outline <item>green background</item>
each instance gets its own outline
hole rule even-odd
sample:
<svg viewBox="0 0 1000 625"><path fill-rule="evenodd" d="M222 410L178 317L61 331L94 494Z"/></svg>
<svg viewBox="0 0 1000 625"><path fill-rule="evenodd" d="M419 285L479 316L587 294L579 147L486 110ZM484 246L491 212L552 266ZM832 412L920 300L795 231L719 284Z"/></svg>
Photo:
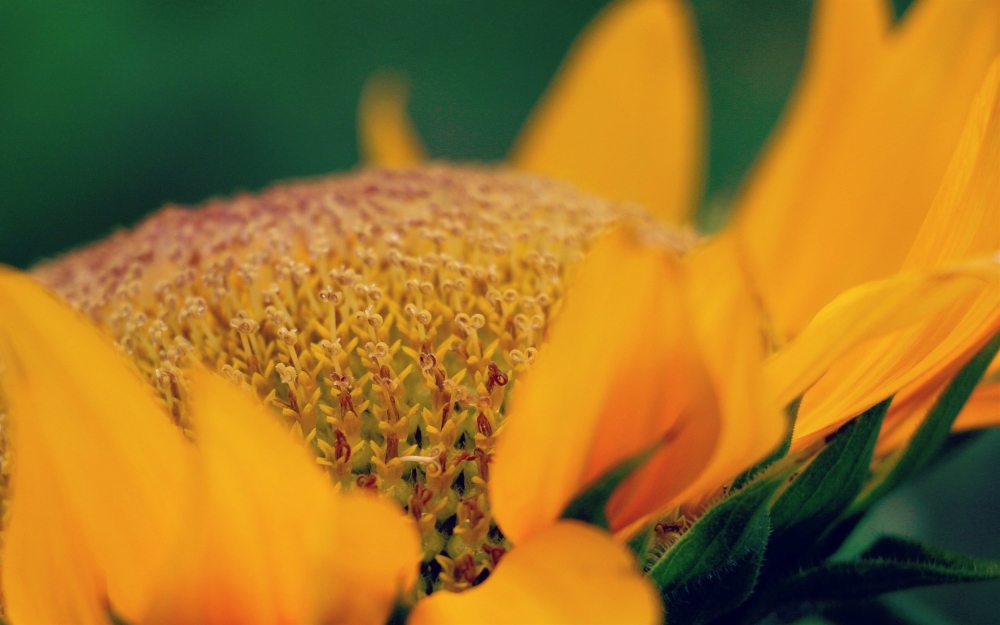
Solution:
<svg viewBox="0 0 1000 625"><path fill-rule="evenodd" d="M166 202L191 203L240 189L258 189L276 180L350 169L356 165L355 110L362 83L373 71L389 67L405 73L412 85L411 113L434 158L491 161L502 157L575 36L603 5L605 0L362 0L346 1L108 0L70 1L0 0L0 262L22 267L131 223ZM805 0L694 0L706 63L711 107L710 164L705 205L718 206L732 194L779 115L801 65L812 4ZM935 544L986 557L1000 557L1000 491L994 469L1000 465L1000 435L993 433L887 502L869 528L929 537ZM1000 584L903 593L893 599L923 622L996 623L1000 612Z"/></svg>

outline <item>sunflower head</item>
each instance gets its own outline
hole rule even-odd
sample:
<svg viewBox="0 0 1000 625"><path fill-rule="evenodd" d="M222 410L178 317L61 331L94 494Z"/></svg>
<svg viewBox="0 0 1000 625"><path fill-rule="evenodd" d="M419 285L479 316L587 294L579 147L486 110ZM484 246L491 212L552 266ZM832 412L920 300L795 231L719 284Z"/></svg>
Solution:
<svg viewBox="0 0 1000 625"><path fill-rule="evenodd" d="M133 230L39 267L35 274L103 328L158 393L166 410L180 427L189 428L186 370L196 360L255 393L264 404L281 414L292 435L306 445L340 490L366 489L396 501L414 518L422 537L424 593L440 587L460 591L484 579L510 546L492 518L486 485L510 390L531 363L561 305L568 276L596 234L620 219L642 222L680 248L686 237L662 230L635 208L587 196L564 184L499 169L435 167L394 172L378 171L278 186L262 194L212 201L196 212L168 207Z"/></svg>

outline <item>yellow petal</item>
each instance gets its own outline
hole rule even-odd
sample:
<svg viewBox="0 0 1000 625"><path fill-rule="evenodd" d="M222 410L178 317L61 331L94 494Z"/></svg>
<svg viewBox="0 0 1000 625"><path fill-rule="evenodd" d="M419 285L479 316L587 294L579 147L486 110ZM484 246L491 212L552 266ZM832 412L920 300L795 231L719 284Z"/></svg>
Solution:
<svg viewBox="0 0 1000 625"><path fill-rule="evenodd" d="M865 284L847 291L818 313L810 325L792 342L771 357L766 364L766 374L778 401L785 405L807 390L835 363L853 350L869 341L913 326L921 322L926 326L928 321L953 316L982 297L990 298L992 284L995 289L999 266L991 261L983 261L940 270L930 273L906 272L890 279ZM981 312L988 313L988 300Z"/></svg>
<svg viewBox="0 0 1000 625"><path fill-rule="evenodd" d="M788 423L765 385L763 368L764 354L759 310L744 282L734 240L726 235L686 257L686 299L702 360L711 383L714 402L687 406L681 418L683 425L674 429L656 455L622 484L609 502L606 513L612 530L619 530L665 508L707 495L776 449L787 432Z"/></svg>
<svg viewBox="0 0 1000 625"><path fill-rule="evenodd" d="M668 222L679 223L689 220L700 191L703 142L702 125L704 102L699 54L692 17L681 0L619 0L604 10L575 44L546 94L524 127L509 158L516 167L573 182L581 188L614 200L638 202Z"/></svg>
<svg viewBox="0 0 1000 625"><path fill-rule="evenodd" d="M924 322L857 348L840 360L805 395L799 409L799 420L796 425L796 438L821 430L829 429L859 413L867 407L895 393L922 378L948 368L977 351L1000 329L1000 265L992 262L992 270L980 288L979 295L953 300L953 305L944 309ZM939 293L932 293L927 298L939 298Z"/></svg>
<svg viewBox="0 0 1000 625"><path fill-rule="evenodd" d="M770 309L780 294L773 292L777 287L768 279L778 250L793 233L789 229L797 211L805 182L823 174L815 169L823 146L831 141L841 114L860 78L870 71L882 46L891 21L887 0L859 0L851 2L832 0L817 0L813 9L812 31L802 75L789 107L749 178L735 210L746 256ZM782 310L771 310L776 331L782 341L790 333Z"/></svg>
<svg viewBox="0 0 1000 625"><path fill-rule="evenodd" d="M854 295L867 292L868 305L857 298L852 305L827 307L777 361L776 368L810 375L786 386L779 383L780 398L786 400L815 378L816 366L827 366L852 349L803 399L795 437L817 435L836 426L868 406L925 379L932 390L944 383L937 379L943 371L953 369L1000 328L1000 285L997 281L998 267L996 261L978 261L949 267L949 263L995 254L1000 247L1000 118L1000 60L995 60L975 101L957 149L926 220L904 265L909 271L888 282L896 287L894 293L873 284L854 289ZM920 320L913 327L854 350L862 340L902 328ZM949 276L970 272L980 275L981 283L955 283ZM790 362L812 348L813 370ZM827 345L823 352L814 344L819 332ZM953 284L934 287L934 282L942 277ZM838 301L850 302L850 294ZM926 393L917 388L907 392Z"/></svg>
<svg viewBox="0 0 1000 625"><path fill-rule="evenodd" d="M863 25L863 55L843 55L852 65L832 74L834 83L816 91L835 92L826 102L802 97L788 120L785 140L776 142L759 173L766 179L752 182L740 209L744 251L752 275L780 339L791 338L806 326L814 314L840 292L867 281L884 278L899 270L930 207L956 145L972 101L1000 45L1000 4L990 0L924 0L915 5L881 45L871 43L881 21L866 3L829 0L818 16L847 9ZM841 42L854 36L851 19L833 20ZM852 72L857 79L839 79Z"/></svg>
<svg viewBox="0 0 1000 625"><path fill-rule="evenodd" d="M408 86L398 75L378 74L369 78L364 87L358 108L358 129L359 149L363 161L369 165L393 168L402 168L418 164L426 159L426 152L419 135L407 112Z"/></svg>
<svg viewBox="0 0 1000 625"><path fill-rule="evenodd" d="M188 492L189 451L182 437L122 355L84 319L25 276L0 267L0 380L13 434L14 469L9 524L4 537L3 588L7 613L13 622L105 622L108 601L117 613L131 621L143 615L151 587L178 540Z"/></svg>
<svg viewBox="0 0 1000 625"><path fill-rule="evenodd" d="M894 401L880 434L876 449L876 456L883 456L906 444L918 429L940 393L951 379L945 378L936 388L930 389L926 386L921 387L921 393L910 393L901 402ZM979 385L959 414L952 428L954 432L997 427L1000 423L1000 383L995 382Z"/></svg>
<svg viewBox="0 0 1000 625"><path fill-rule="evenodd" d="M994 427L1000 426L1000 383L995 382L980 387L974 392L958 417L954 427L955 431Z"/></svg>
<svg viewBox="0 0 1000 625"><path fill-rule="evenodd" d="M671 430L686 407L711 403L709 385L690 340L691 333L682 298L677 263L670 253L641 244L630 232L618 231L598 242L580 266L548 345L543 347L526 379L516 387L489 483L493 513L504 533L516 544L553 522L580 490L620 462L645 450Z"/></svg>
<svg viewBox="0 0 1000 625"><path fill-rule="evenodd" d="M910 269L925 269L995 254L1000 250L1000 146L1000 58L996 56L974 102L963 133L937 195L910 251L904 267Z"/></svg>
<svg viewBox="0 0 1000 625"><path fill-rule="evenodd" d="M662 610L658 596L650 581L639 574L632 555L611 540L609 536L586 524L564 521L549 527L506 554L492 574L482 585L461 593L440 591L419 602L410 614L408 625L439 625L473 623L554 623L577 624L592 623L649 624L662 622Z"/></svg>
<svg viewBox="0 0 1000 625"><path fill-rule="evenodd" d="M187 537L171 575L164 580L150 620L158 622L258 622L262 623L321 622L384 623L398 594L414 582L419 558L415 530L397 509L363 495L336 496L329 482L300 446L294 444L261 405L217 377L203 372L192 372L191 409L199 453L199 494L186 531Z"/></svg>

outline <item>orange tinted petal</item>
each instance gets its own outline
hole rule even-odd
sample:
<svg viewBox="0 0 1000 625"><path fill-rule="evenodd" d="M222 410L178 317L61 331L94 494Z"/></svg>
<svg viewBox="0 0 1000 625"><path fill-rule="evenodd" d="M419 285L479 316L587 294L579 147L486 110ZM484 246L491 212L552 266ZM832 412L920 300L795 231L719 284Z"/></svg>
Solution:
<svg viewBox="0 0 1000 625"><path fill-rule="evenodd" d="M402 79L393 75L380 74L372 77L365 83L358 109L358 131L359 149L362 159L366 164L380 167L401 168L418 164L426 159L426 153L419 135L407 112L408 87Z"/></svg>
<svg viewBox="0 0 1000 625"><path fill-rule="evenodd" d="M118 613L131 620L142 615L152 583L178 540L188 490L188 455L181 435L121 354L83 318L24 275L0 268L0 380L13 432L14 467L10 521L5 535L3 586L7 612L14 622L105 621L107 600Z"/></svg>
<svg viewBox="0 0 1000 625"><path fill-rule="evenodd" d="M216 376L192 371L191 411L199 450L198 498L176 566L164 583L151 620L162 622L339 622L382 623L389 614L397 594L414 582L419 556L415 531L403 516L390 505L358 495L340 497L302 448L295 444L259 404Z"/></svg>
<svg viewBox="0 0 1000 625"><path fill-rule="evenodd" d="M462 593L440 591L419 602L410 614L408 625L478 623L559 623L572 624L595 623L658 623L662 621L662 609L656 592L649 580L640 575L631 554L602 532L582 523L563 521L545 529L507 554L484 584Z"/></svg>
<svg viewBox="0 0 1000 625"><path fill-rule="evenodd" d="M996 57L993 62L974 103L963 133L937 195L910 251L905 268L925 269L979 257L991 256L1000 251L1000 147L1000 57Z"/></svg>
<svg viewBox="0 0 1000 625"><path fill-rule="evenodd" d="M805 395L799 409L799 419L796 424L796 438L836 426L872 405L923 378L947 369L963 358L979 350L1000 328L1000 264L989 263L993 268L979 290L979 294L953 300L953 304L921 323L855 349L832 367ZM931 293L928 298L937 298L939 293Z"/></svg>
<svg viewBox="0 0 1000 625"><path fill-rule="evenodd" d="M669 253L640 244L630 232L618 231L599 241L579 268L562 313L528 375L514 391L511 411L506 419L489 484L493 514L506 535L517 543L554 521L577 493L617 464L648 448L670 430L685 406L702 403L701 397L708 393L708 382L696 361L684 309L677 264Z"/></svg>
<svg viewBox="0 0 1000 625"><path fill-rule="evenodd" d="M832 121L838 119L857 82L870 70L884 41L890 22L889 8L885 0L860 0L849 2L834 0L817 0L814 6L812 31L802 76L789 108L754 169L737 207L743 244L747 247L749 260L758 265L753 268L766 274L783 243L790 235L787 228L799 207L797 202L806 181L822 173L815 170L815 162L821 155L821 147L830 141L837 128ZM761 288L770 289L772 285L765 280ZM788 334L783 326L780 334ZM787 320L778 318L779 325ZM768 292L769 300L775 295Z"/></svg>
<svg viewBox="0 0 1000 625"><path fill-rule="evenodd" d="M839 333L827 328L823 335L830 345L821 355L828 364L855 345L865 332L870 336L920 320L915 326L853 351L835 366L805 397L800 408L797 436L806 436L835 426L852 415L924 378L937 387L939 375L986 341L1000 326L1000 284L997 280L999 267L996 261L971 262L949 269L947 265L971 257L993 256L1000 247L1000 124L1000 62L995 60L974 103L961 140L938 193L906 263L907 269L928 271L926 278L917 273L903 274L890 282L904 287L891 294L883 291L867 313L862 305L854 308L864 316L850 323L843 306L839 320L829 306L790 348L776 358L787 362L796 350L801 356L806 332L816 336L821 316L854 335L853 340L838 340ZM981 283L966 283L972 290L949 293L960 284L933 286L934 275L948 279L947 275L971 272L980 276ZM908 281L917 289L909 293L904 285ZM887 316L894 306L900 310ZM782 391L783 400L791 393ZM923 296L918 292L930 287Z"/></svg>
<svg viewBox="0 0 1000 625"><path fill-rule="evenodd" d="M713 401L687 406L667 441L650 461L624 482L608 504L607 514L612 529L618 530L664 508L710 493L773 451L787 432L788 423L767 390L763 374L763 343L758 308L747 289L740 269L735 245L732 237L722 237L686 257L686 299L701 356L712 386Z"/></svg>
<svg viewBox="0 0 1000 625"><path fill-rule="evenodd" d="M694 210L700 188L703 143L702 126L704 99L698 49L692 17L680 0L619 0L604 10L574 45L555 80L525 126L512 151L511 160L516 167L573 182L581 188L614 200L638 202L668 222L685 222Z"/></svg>
<svg viewBox="0 0 1000 625"><path fill-rule="evenodd" d="M847 291L817 314L810 325L793 341L769 359L766 366L767 377L780 403L787 404L807 390L835 363L860 345L931 319L941 319L942 314L960 320L963 309L982 297L990 298L990 284L996 284L997 263L984 261L925 274L908 272L890 279L866 284Z"/></svg>
<svg viewBox="0 0 1000 625"><path fill-rule="evenodd" d="M939 395L950 380L950 376L944 376L936 385L925 384L913 388L898 401L894 401L880 434L876 449L876 456L883 456L906 444L918 429ZM1000 424L1000 383L994 382L979 385L962 409L952 427L953 432L996 427Z"/></svg>
<svg viewBox="0 0 1000 625"><path fill-rule="evenodd" d="M1000 425L1000 383L995 382L979 387L973 394L959 415L954 426L955 431L993 427Z"/></svg>
<svg viewBox="0 0 1000 625"><path fill-rule="evenodd" d="M899 270L930 207L959 138L970 105L1000 45L1000 4L993 1L923 0L910 10L853 85L847 85L835 106L806 125L822 124L823 137L785 157L803 163L801 171L786 170L780 163L775 166L786 180L773 195L762 193L743 207L744 248L751 272L780 337L786 339L798 333L819 309L841 292L866 281L883 278ZM863 3L831 3L853 10Z"/></svg>

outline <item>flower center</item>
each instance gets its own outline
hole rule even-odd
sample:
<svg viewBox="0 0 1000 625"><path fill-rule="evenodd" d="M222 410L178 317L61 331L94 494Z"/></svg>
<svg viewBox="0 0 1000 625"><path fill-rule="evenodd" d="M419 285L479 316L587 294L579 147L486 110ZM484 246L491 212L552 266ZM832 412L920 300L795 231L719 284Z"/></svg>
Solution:
<svg viewBox="0 0 1000 625"><path fill-rule="evenodd" d="M274 408L340 489L368 489L394 500L412 516L420 531L424 553L422 592L465 589L484 579L510 546L492 519L486 487L511 388L532 360L563 297L567 274L593 237L609 223L633 211L580 193L568 186L530 176L491 169L434 167L404 172L369 172L275 187L263 193L210 202L196 211L165 208L135 229L37 268L35 273L110 334L159 393L166 410L180 427L188 427L184 368L195 359L219 371L235 384L249 386L264 403Z"/></svg>

